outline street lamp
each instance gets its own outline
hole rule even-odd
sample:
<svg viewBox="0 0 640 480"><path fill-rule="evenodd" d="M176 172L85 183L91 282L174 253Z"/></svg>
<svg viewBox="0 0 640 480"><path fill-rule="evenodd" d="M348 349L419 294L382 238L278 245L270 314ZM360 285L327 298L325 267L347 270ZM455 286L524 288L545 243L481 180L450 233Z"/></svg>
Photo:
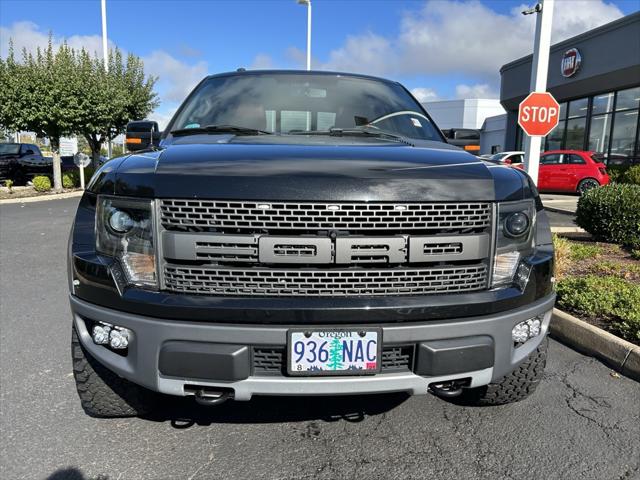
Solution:
<svg viewBox="0 0 640 480"><path fill-rule="evenodd" d="M106 0L101 0L101 9L102 31L102 36L103 58L105 71L108 73L108 57L107 30L106 2ZM109 137L108 140L107 146L108 152L108 157L111 158L112 152L111 140Z"/></svg>
<svg viewBox="0 0 640 480"><path fill-rule="evenodd" d="M311 0L297 0L298 4L307 6L307 35L306 68L307 70L311 70L311 25L312 11Z"/></svg>

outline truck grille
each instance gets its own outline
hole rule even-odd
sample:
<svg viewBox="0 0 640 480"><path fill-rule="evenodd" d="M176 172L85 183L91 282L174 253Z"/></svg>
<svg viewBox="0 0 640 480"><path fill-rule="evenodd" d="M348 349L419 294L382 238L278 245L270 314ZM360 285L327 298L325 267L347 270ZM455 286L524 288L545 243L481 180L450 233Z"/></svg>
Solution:
<svg viewBox="0 0 640 480"><path fill-rule="evenodd" d="M161 223L164 228L170 230L185 230L252 231L295 230L299 231L348 230L352 232L391 231L399 232L434 230L461 231L472 229L477 230L489 227L491 222L491 204L482 202L466 203L327 203L312 202L304 203L280 202L263 202L172 199L162 199L160 203Z"/></svg>
<svg viewBox="0 0 640 480"><path fill-rule="evenodd" d="M486 288L487 276L487 266L483 263L470 265L420 268L392 268L378 269L356 268L341 269L275 268L242 268L211 266L191 266L166 264L164 268L164 281L166 289L177 292L223 296L295 296L318 297L344 296L417 295L474 291Z"/></svg>

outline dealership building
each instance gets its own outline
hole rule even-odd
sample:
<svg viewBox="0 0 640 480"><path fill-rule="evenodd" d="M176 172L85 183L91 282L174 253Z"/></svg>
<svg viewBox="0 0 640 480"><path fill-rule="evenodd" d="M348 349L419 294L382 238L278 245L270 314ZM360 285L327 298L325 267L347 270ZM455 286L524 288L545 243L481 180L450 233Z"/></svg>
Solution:
<svg viewBox="0 0 640 480"><path fill-rule="evenodd" d="M613 163L625 161L640 163L639 126L640 90L640 12L638 12L551 46L547 90L560 102L560 121L558 126L545 140L544 150L563 149L592 150L602 154ZM503 145L493 145L494 150L521 150L523 143L523 133L517 122L519 104L529 93L532 63L532 55L505 64L501 69L501 82L500 101L507 113Z"/></svg>

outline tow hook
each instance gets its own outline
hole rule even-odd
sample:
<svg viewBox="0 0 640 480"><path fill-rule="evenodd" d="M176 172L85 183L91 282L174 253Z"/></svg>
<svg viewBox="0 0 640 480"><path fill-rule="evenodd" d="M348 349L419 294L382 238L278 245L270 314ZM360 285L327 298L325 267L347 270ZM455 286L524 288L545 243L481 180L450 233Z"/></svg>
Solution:
<svg viewBox="0 0 640 480"><path fill-rule="evenodd" d="M435 395L442 398L452 398L461 395L463 390L463 386L469 383L468 380L455 380L439 383L434 383L429 385L429 388L432 392Z"/></svg>
<svg viewBox="0 0 640 480"><path fill-rule="evenodd" d="M195 390L195 401L199 404L205 406L212 406L219 405L223 403L232 397L232 392L228 391L217 391L201 389Z"/></svg>

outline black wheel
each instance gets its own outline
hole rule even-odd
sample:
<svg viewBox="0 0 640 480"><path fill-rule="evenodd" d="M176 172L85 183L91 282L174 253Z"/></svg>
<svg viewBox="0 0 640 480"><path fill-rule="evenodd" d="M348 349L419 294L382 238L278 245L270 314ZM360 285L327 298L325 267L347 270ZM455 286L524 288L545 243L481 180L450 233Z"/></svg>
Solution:
<svg viewBox="0 0 640 480"><path fill-rule="evenodd" d="M600 186L599 182L596 180L592 178L587 178L580 181L577 188L577 192L581 194L581 195L587 192L587 191Z"/></svg>
<svg viewBox="0 0 640 480"><path fill-rule="evenodd" d="M75 328L72 329L72 349L73 371L77 389L84 411L89 415L95 417L126 417L146 414L152 411L157 398L156 393L125 380L106 368L88 354L79 341Z"/></svg>
<svg viewBox="0 0 640 480"><path fill-rule="evenodd" d="M460 398L461 403L482 406L499 405L517 402L526 398L534 392L543 376L546 361L548 340L546 337L535 351L515 370L495 383L491 383L486 386L465 390Z"/></svg>

